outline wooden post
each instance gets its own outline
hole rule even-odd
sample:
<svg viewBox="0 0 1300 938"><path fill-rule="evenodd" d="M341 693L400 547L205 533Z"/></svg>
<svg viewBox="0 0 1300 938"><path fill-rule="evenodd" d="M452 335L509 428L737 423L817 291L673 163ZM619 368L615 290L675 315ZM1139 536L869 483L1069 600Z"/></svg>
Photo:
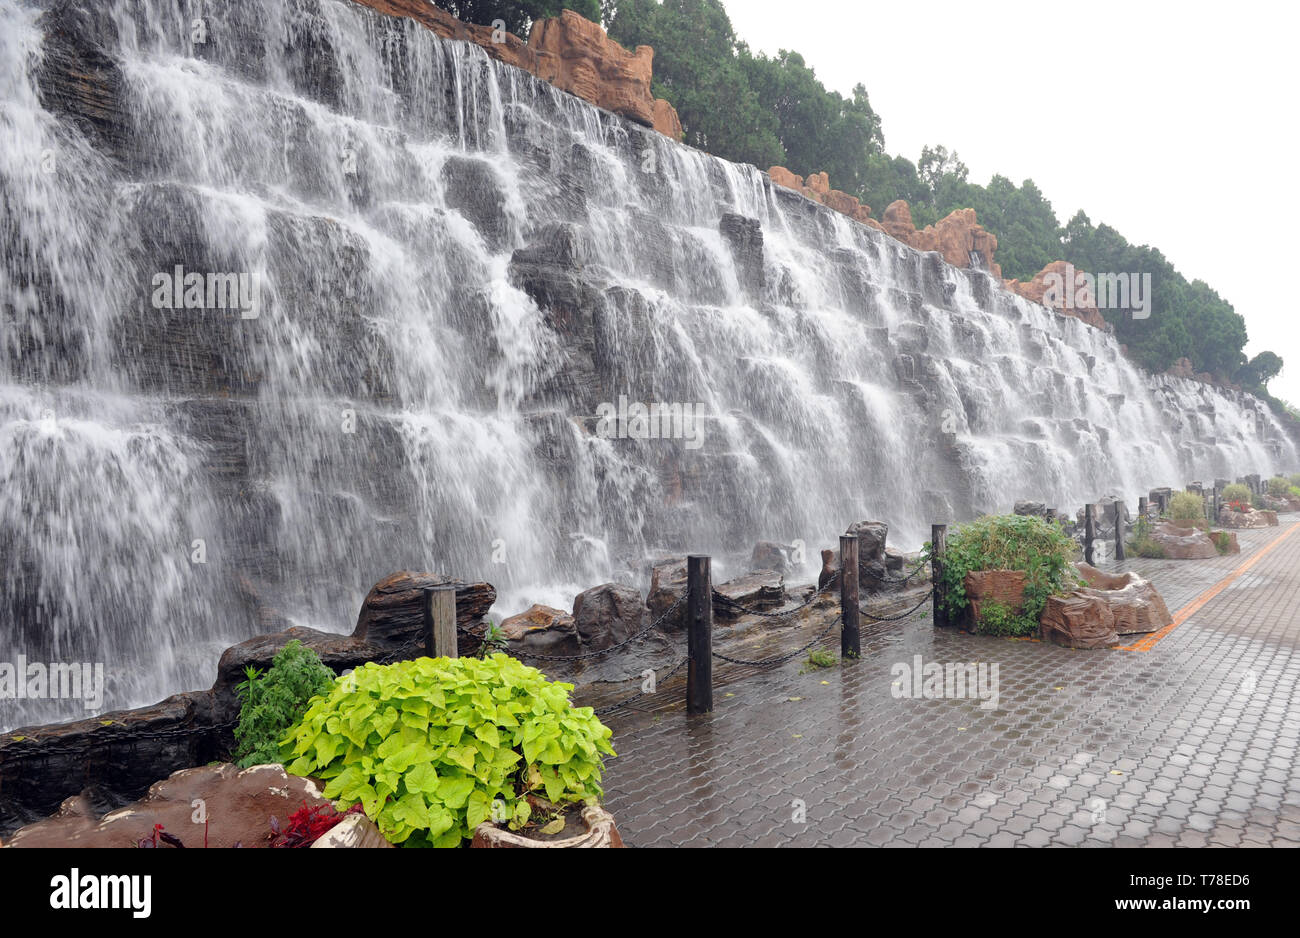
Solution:
<svg viewBox="0 0 1300 938"><path fill-rule="evenodd" d="M456 609L455 586L428 587L424 589L424 624L426 653L431 657L458 658L458 646L456 624Z"/></svg>
<svg viewBox="0 0 1300 938"><path fill-rule="evenodd" d="M1115 558L1118 563L1126 560L1125 539L1125 522L1122 515L1126 509L1125 503L1117 501L1114 505L1115 511Z"/></svg>
<svg viewBox="0 0 1300 938"><path fill-rule="evenodd" d="M946 550L946 524L933 524L932 529L931 545L932 549L932 569L931 573L933 590L932 603L932 619L935 627L947 627L949 623L946 610L942 603L944 596L941 584L943 572L943 557Z"/></svg>
<svg viewBox="0 0 1300 938"><path fill-rule="evenodd" d="M712 654L711 643L712 615L711 558L704 555L688 555L687 614L688 648L687 713L692 714L711 712L713 707L712 688Z"/></svg>
<svg viewBox="0 0 1300 938"><path fill-rule="evenodd" d="M1085 504L1085 511L1084 560L1091 566L1094 562L1094 554L1093 543L1096 531L1095 516L1095 504Z"/></svg>
<svg viewBox="0 0 1300 938"><path fill-rule="evenodd" d="M842 630L841 631L841 658L846 659L860 657L859 565L859 543L857 535L840 535L841 576L840 581Z"/></svg>

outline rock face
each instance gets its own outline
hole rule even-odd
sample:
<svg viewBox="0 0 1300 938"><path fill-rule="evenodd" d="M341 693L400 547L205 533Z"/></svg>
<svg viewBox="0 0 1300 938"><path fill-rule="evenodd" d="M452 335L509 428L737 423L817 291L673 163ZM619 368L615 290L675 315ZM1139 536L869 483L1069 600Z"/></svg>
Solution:
<svg viewBox="0 0 1300 938"><path fill-rule="evenodd" d="M302 807L331 806L331 802L323 796L313 780L287 774L281 765L263 765L241 770L229 762L178 771L151 786L145 798L99 818L90 800L80 796L65 799L56 815L20 829L5 844L10 847L62 847L111 848L134 847L139 839L150 837L157 823L189 848L205 846L205 825L193 822L195 798L203 801L206 813L206 846L215 848L270 846L272 816L282 822Z"/></svg>
<svg viewBox="0 0 1300 938"><path fill-rule="evenodd" d="M1008 280L1003 282L1006 288L1027 299L1079 319L1096 328L1107 329L1107 322L1096 306L1095 299L1082 277L1083 273L1065 261L1052 261L1029 281Z"/></svg>
<svg viewBox="0 0 1300 938"><path fill-rule="evenodd" d="M386 651L396 651L423 641L423 591L427 588L450 585L455 587L458 628L481 634L484 617L496 599L496 589L486 582L470 583L443 575L404 571L392 574L375 584L364 601L352 635ZM461 655L475 654L478 646L464 631L459 636Z"/></svg>
<svg viewBox="0 0 1300 938"><path fill-rule="evenodd" d="M354 0L385 14L413 19L442 37L472 42L502 62L523 69L569 93L680 141L683 130L675 110L666 100L654 99L650 91L654 50L645 44L630 52L608 37L599 25L570 10L563 10L559 16L534 22L528 43L512 34L465 22L423 0Z"/></svg>
<svg viewBox="0 0 1300 938"><path fill-rule="evenodd" d="M720 219L719 230L732 252L736 265L740 286L755 303L761 299L765 283L762 227L758 220L732 213L725 213Z"/></svg>
<svg viewBox="0 0 1300 938"><path fill-rule="evenodd" d="M941 254L946 262L957 267L979 266L1001 280L1001 269L994 259L997 243L996 237L979 226L974 209L955 210L935 224L919 231L915 229L908 203L904 200L896 200L885 209L883 226L885 231L895 238L921 251L935 251Z"/></svg>
<svg viewBox="0 0 1300 938"><path fill-rule="evenodd" d="M1162 523L1153 528L1150 536L1162 549L1167 559L1207 559L1219 556L1219 552L1209 535L1194 528L1185 528L1169 523Z"/></svg>
<svg viewBox="0 0 1300 938"><path fill-rule="evenodd" d="M1115 633L1122 635L1152 632L1170 624L1173 620L1162 598L1151 583L1133 572L1116 575L1106 573L1084 563L1078 563L1076 568L1089 585L1073 594L1097 599L1105 603L1112 613Z"/></svg>
<svg viewBox="0 0 1300 938"><path fill-rule="evenodd" d="M800 193L811 200L825 205L862 223L879 230L884 230L880 224L871 218L870 206L862 204L859 199L841 191L830 188L828 175L824 172L811 174L806 180L784 167L772 166L767 173L774 183L783 187Z"/></svg>
<svg viewBox="0 0 1300 938"><path fill-rule="evenodd" d="M787 548L783 545L768 541L761 541L756 543L751 554L750 571L774 571L785 574L790 565L787 556Z"/></svg>
<svg viewBox="0 0 1300 938"><path fill-rule="evenodd" d="M1047 599L1040 621L1041 636L1044 640L1066 647L1080 649L1091 649L1113 647L1119 644L1119 638L1114 628L1114 616L1109 605L1097 598L1074 593L1063 597L1054 596Z"/></svg>

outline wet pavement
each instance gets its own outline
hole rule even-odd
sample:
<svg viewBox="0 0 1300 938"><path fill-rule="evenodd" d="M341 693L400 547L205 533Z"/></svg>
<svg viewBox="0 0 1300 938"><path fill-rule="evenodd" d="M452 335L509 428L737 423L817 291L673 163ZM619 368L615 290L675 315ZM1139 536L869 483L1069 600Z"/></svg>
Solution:
<svg viewBox="0 0 1300 938"><path fill-rule="evenodd" d="M801 659L715 689L715 712L690 718L680 708L651 714L623 711L607 716L619 756L606 764L606 800L629 846L1300 846L1300 516L1291 514L1275 529L1239 532L1242 554L1198 561L1139 560L1107 569L1135 569L1154 582L1175 618L1174 626L1121 650L1077 651L1031 641L977 636L933 628L926 608L904 622L864 624L863 659L800 675ZM918 654L924 662L997 665L997 709L984 708L971 690L965 699L909 699L900 666L912 667Z"/></svg>

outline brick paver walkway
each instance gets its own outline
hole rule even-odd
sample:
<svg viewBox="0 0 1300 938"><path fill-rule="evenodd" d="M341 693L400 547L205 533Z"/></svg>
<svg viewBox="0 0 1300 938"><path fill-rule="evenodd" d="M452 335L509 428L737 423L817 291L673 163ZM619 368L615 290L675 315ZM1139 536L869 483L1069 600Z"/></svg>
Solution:
<svg viewBox="0 0 1300 938"><path fill-rule="evenodd" d="M627 843L634 846L956 846L1071 845L1300 846L1300 698L1300 520L1289 514L1278 528L1240 533L1242 554L1203 561L1131 561L1128 565L1154 581L1174 615L1195 609L1147 650L1073 651L1042 643L974 636L933 628L928 618L864 628L862 660L800 676L798 662L715 690L715 713L691 718L681 711L610 716L619 756L607 765L607 802ZM972 699L896 699L891 665L911 662L916 654L926 662L985 662L999 666L999 708L985 711ZM1225 586L1221 581L1251 564Z"/></svg>

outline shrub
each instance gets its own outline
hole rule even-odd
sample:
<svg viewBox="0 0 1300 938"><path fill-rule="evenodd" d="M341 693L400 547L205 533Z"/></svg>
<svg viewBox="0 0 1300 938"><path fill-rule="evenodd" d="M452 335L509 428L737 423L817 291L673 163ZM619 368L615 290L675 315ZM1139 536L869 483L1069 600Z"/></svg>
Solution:
<svg viewBox="0 0 1300 938"><path fill-rule="evenodd" d="M1233 502L1240 502L1249 504L1251 497L1251 493L1249 489L1246 485L1238 483L1228 484L1223 490L1220 497L1222 503Z"/></svg>
<svg viewBox="0 0 1300 938"><path fill-rule="evenodd" d="M1300 473L1289 476L1289 480L1292 486L1300 488Z"/></svg>
<svg viewBox="0 0 1300 938"><path fill-rule="evenodd" d="M1133 535L1126 544L1129 552L1141 557L1151 559L1162 559L1166 556L1163 547L1151 537L1151 525L1149 519L1140 516L1133 528Z"/></svg>
<svg viewBox="0 0 1300 938"><path fill-rule="evenodd" d="M1291 484L1287 478L1282 476L1277 476L1268 480L1267 487L1267 491L1270 496L1277 497L1283 497L1288 494Z"/></svg>
<svg viewBox="0 0 1300 938"><path fill-rule="evenodd" d="M1224 555L1229 552L1231 542L1229 533L1224 531L1217 531L1210 534L1211 537L1219 554Z"/></svg>
<svg viewBox="0 0 1300 938"><path fill-rule="evenodd" d="M604 795L600 785L604 754L613 755L609 731L588 708L574 708L567 697L573 685L548 681L541 672L499 652L487 658L423 658L382 666L370 663L337 680L329 694L317 700L285 738L283 752L290 773L317 777L327 782L324 794L344 806L358 801L390 842L413 846L453 847L471 837L479 823L491 816L517 829L530 819L528 792L542 789L551 803L593 801Z"/></svg>
<svg viewBox="0 0 1300 938"><path fill-rule="evenodd" d="M1295 498L1300 498L1300 486L1296 485L1292 485L1288 490L1288 496Z"/></svg>
<svg viewBox="0 0 1300 938"><path fill-rule="evenodd" d="M1205 499L1201 496L1191 492L1179 492L1173 494L1170 504L1169 513L1171 519L1177 521L1205 521Z"/></svg>
<svg viewBox="0 0 1300 938"><path fill-rule="evenodd" d="M1071 567L1071 562L1078 554L1078 545L1064 533L1060 525L1035 516L1000 515L983 517L961 527L948 539L939 586L943 594L943 608L955 619L970 605L963 583L968 572L1001 569L1022 571L1027 575L1022 616L1027 621L1036 623L1049 596L1067 592L1081 582ZM926 543L924 550L926 562L932 560L933 544Z"/></svg>
<svg viewBox="0 0 1300 938"><path fill-rule="evenodd" d="M327 691L336 677L322 662L318 655L295 638L274 657L271 668L263 675L253 666L245 670L246 680L235 688L242 701L239 722L234 732L236 746L232 758L242 768L260 764L279 762L280 743L287 730L299 720L312 698Z"/></svg>
<svg viewBox="0 0 1300 938"><path fill-rule="evenodd" d="M993 635L1006 636L1020 636L1032 634L1037 631L1039 624L1037 619L1022 612L1017 614L1011 607L996 601L981 602L981 612L977 627L980 632Z"/></svg>

